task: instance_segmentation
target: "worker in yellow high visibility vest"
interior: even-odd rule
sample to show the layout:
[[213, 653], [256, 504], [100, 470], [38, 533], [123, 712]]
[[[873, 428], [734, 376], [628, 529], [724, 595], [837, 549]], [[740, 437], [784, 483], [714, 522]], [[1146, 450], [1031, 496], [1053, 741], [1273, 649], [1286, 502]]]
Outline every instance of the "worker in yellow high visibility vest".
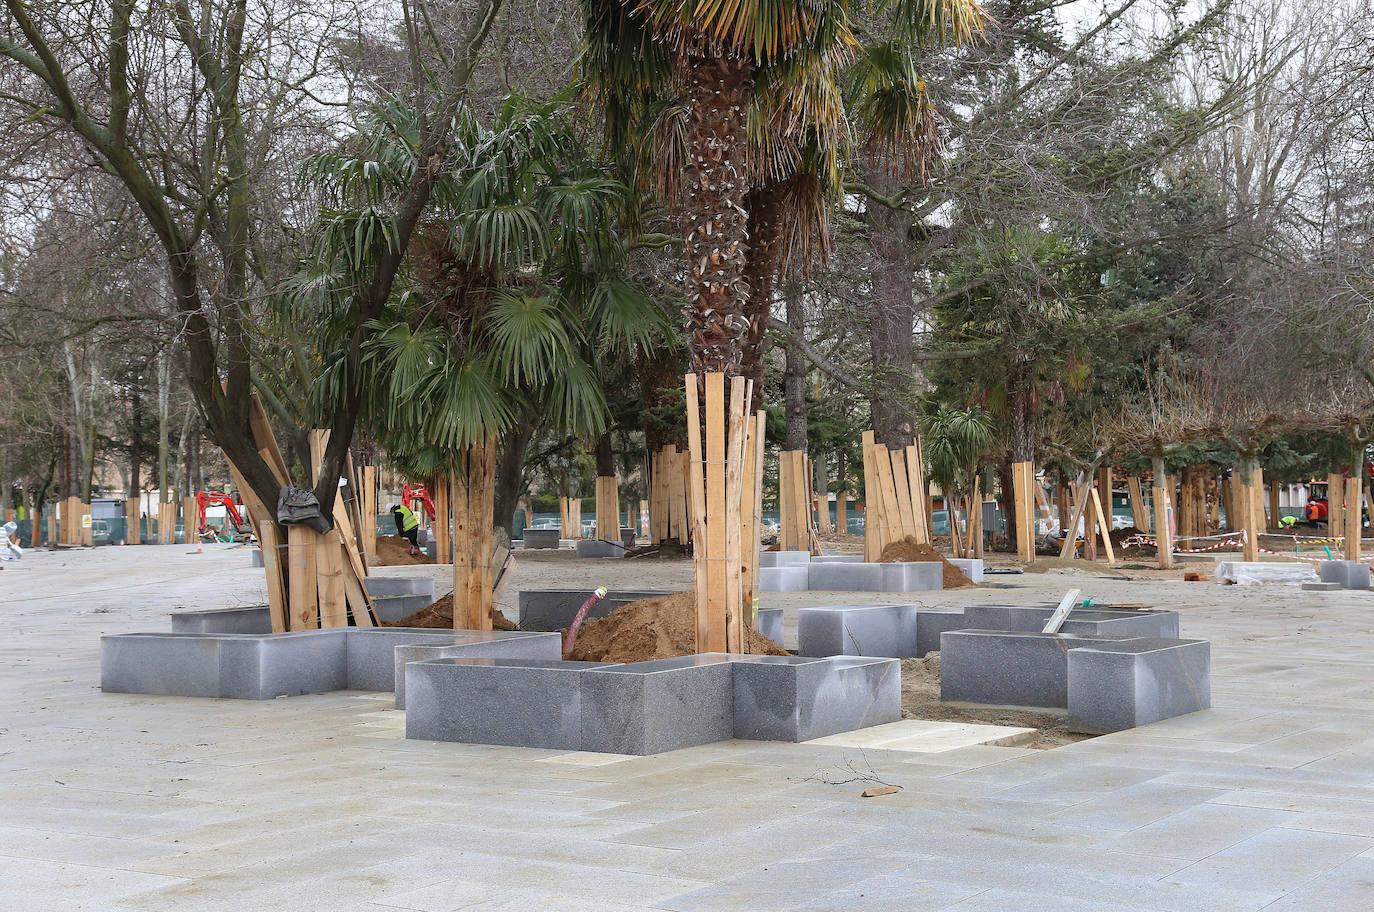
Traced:
[[393, 504], [390, 509], [396, 524], [398, 535], [409, 540], [408, 553], [412, 556], [420, 555], [418, 540], [419, 519], [415, 512], [403, 504]]

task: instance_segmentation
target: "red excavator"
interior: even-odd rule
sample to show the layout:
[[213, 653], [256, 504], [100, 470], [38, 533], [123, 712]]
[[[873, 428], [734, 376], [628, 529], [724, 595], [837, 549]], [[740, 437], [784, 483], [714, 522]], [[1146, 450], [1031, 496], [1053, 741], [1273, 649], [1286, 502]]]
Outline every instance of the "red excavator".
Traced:
[[408, 508], [412, 508], [412, 502], [417, 501], [423, 504], [429, 518], [433, 522], [436, 516], [435, 507], [423, 484], [412, 484], [408, 482], [403, 485], [402, 494], [402, 504]]
[[244, 520], [235, 501], [224, 493], [201, 491], [197, 495], [197, 501], [199, 516], [198, 532], [202, 538], [216, 535], [207, 522], [207, 506], [211, 503], [224, 506], [226, 510], [226, 532], [241, 540], [252, 536], [253, 532], [251, 525]]

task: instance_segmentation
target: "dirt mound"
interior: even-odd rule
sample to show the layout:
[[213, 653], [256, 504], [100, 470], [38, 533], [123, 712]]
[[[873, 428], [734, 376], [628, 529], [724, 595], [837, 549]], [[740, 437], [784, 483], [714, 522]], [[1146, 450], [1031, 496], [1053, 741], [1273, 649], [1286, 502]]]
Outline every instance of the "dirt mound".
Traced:
[[[583, 661], [636, 662], [691, 654], [695, 652], [695, 602], [693, 591], [634, 601], [612, 611], [607, 617], [586, 622], [580, 629], [573, 650], [566, 658]], [[746, 652], [767, 655], [789, 655], [778, 644], [754, 631], [746, 629]]]
[[426, 555], [413, 556], [407, 553], [409, 544], [405, 538], [398, 536], [387, 536], [377, 538], [377, 565], [382, 566], [398, 566], [424, 564], [434, 564], [434, 560]]
[[919, 562], [940, 561], [943, 569], [943, 584], [945, 589], [950, 589], [976, 585], [964, 573], [946, 559], [942, 554], [929, 544], [918, 543], [913, 537], [909, 536], [887, 545], [880, 554], [879, 562]]
[[[449, 593], [428, 606], [398, 621], [392, 622], [383, 621], [382, 626], [447, 629], [453, 629], [453, 594]], [[498, 630], [515, 630], [519, 628], [507, 619], [499, 611], [492, 610], [492, 628]]]

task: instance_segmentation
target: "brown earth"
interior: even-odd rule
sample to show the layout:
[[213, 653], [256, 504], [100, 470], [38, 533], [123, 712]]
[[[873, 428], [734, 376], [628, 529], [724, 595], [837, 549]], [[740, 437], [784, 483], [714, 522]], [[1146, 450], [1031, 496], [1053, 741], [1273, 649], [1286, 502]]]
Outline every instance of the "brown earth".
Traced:
[[915, 538], [909, 536], [888, 544], [879, 555], [879, 562], [923, 562], [938, 561], [943, 565], [943, 585], [945, 589], [951, 589], [976, 585], [960, 570], [931, 545], [917, 542]]
[[923, 657], [902, 660], [902, 709], [904, 718], [1000, 725], [1037, 729], [1037, 733], [1027, 740], [1011, 746], [1037, 749], [1047, 749], [1087, 739], [1093, 736], [1067, 731], [1064, 716], [1055, 713], [1003, 707], [945, 703], [940, 700], [940, 654], [932, 651]]
[[[580, 629], [572, 651], [565, 658], [582, 661], [636, 662], [691, 654], [695, 652], [695, 601], [693, 592], [686, 591], [629, 603], [611, 612], [607, 617], [586, 622]], [[789, 655], [778, 644], [751, 629], [746, 629], [745, 652], [766, 655]]]
[[[428, 606], [398, 621], [392, 622], [383, 621], [382, 626], [447, 629], [453, 629], [453, 594], [449, 593]], [[499, 611], [492, 611], [492, 628], [496, 630], [515, 630], [519, 628], [507, 619]]]
[[409, 541], [401, 536], [386, 536], [377, 538], [377, 566], [398, 566], [436, 563], [433, 559], [423, 554], [416, 556], [408, 554]]

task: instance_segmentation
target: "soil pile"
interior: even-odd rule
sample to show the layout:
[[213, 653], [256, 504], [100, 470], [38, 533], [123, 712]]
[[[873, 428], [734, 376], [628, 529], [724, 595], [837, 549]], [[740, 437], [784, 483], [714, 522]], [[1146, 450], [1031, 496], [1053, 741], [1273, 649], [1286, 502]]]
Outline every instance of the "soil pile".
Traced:
[[376, 545], [377, 551], [377, 559], [376, 563], [380, 566], [398, 566], [436, 563], [433, 559], [423, 554], [415, 556], [408, 554], [409, 541], [399, 536], [378, 537]]
[[887, 545], [880, 554], [879, 562], [924, 562], [937, 561], [942, 564], [944, 589], [950, 589], [975, 585], [961, 570], [947, 560], [942, 554], [929, 544], [918, 543], [915, 538], [909, 536]]
[[1063, 716], [1053, 713], [1002, 707], [943, 703], [940, 698], [940, 653], [932, 652], [923, 657], [902, 660], [902, 713], [904, 718], [1003, 725], [1038, 729], [1031, 739], [1011, 746], [1026, 748], [1046, 749], [1086, 739], [1092, 736], [1068, 732]]
[[[453, 594], [449, 593], [428, 606], [398, 621], [392, 622], [383, 621], [382, 626], [447, 629], [453, 629]], [[492, 610], [492, 627], [496, 630], [515, 630], [519, 628], [507, 619], [499, 611]]]
[[[572, 652], [565, 658], [581, 661], [636, 662], [691, 654], [695, 652], [695, 601], [693, 591], [634, 601], [616, 609], [604, 618], [584, 622], [580, 629]], [[746, 628], [745, 637], [746, 653], [766, 655], [789, 655], [779, 645], [755, 631]]]

